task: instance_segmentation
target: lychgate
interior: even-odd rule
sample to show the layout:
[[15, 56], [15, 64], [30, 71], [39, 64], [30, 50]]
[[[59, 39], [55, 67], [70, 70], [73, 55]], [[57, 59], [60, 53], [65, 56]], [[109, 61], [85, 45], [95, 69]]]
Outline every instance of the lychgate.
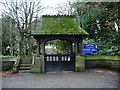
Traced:
[[[37, 44], [37, 55], [38, 57], [42, 55], [43, 57], [44, 55], [44, 70], [45, 72], [60, 71], [75, 71], [75, 65], [76, 55], [81, 55], [82, 51], [82, 41], [85, 36], [89, 34], [86, 31], [79, 27], [74, 16], [64, 15], [53, 15], [51, 16], [45, 15], [41, 17], [43, 18], [42, 19], [41, 26], [35, 30], [32, 34], [36, 40]], [[69, 54], [52, 54], [46, 54], [45, 51], [45, 45], [48, 41], [55, 40], [57, 39], [64, 40], [65, 40], [69, 42], [71, 46], [71, 53]], [[73, 44], [75, 45], [74, 52], [72, 51], [73, 49]]]

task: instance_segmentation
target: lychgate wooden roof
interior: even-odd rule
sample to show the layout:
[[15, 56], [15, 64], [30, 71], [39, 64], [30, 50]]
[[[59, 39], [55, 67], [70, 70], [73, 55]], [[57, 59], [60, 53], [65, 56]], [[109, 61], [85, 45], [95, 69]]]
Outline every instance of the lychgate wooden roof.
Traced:
[[76, 23], [76, 18], [75, 20], [74, 16], [64, 15], [56, 15], [58, 16], [54, 15], [50, 16], [51, 15], [46, 15], [42, 16], [42, 25], [33, 32], [32, 33], [33, 37], [35, 35], [88, 35], [88, 33], [84, 30]]

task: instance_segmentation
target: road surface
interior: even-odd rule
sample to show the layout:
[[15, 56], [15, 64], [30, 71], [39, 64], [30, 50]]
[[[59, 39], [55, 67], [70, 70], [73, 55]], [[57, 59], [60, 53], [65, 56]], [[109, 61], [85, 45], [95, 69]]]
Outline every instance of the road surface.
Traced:
[[[85, 72], [67, 72], [51, 73], [43, 73], [45, 74], [37, 73], [18, 73], [5, 76], [3, 76], [2, 81], [2, 87], [5, 88], [118, 88], [118, 74], [117, 72], [103, 69], [94, 69], [90, 70], [86, 70]], [[114, 74], [110, 74], [110, 72], [112, 73]], [[103, 72], [105, 73], [100, 73]]]

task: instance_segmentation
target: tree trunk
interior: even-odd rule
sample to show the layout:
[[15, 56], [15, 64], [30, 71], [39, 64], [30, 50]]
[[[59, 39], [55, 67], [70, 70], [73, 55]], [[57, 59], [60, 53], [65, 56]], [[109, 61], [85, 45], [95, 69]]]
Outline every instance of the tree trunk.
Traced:
[[20, 58], [23, 58], [24, 54], [23, 53], [24, 49], [23, 51], [23, 44], [24, 38], [25, 37], [21, 36], [21, 39], [19, 43], [19, 54]]
[[33, 51], [31, 40], [31, 37], [28, 37], [28, 47], [29, 45], [28, 51], [28, 55], [31, 56]]

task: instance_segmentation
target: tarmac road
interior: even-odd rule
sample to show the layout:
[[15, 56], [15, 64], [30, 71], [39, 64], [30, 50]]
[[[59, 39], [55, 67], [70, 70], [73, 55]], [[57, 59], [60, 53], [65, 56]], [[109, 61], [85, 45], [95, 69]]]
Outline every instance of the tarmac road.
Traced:
[[[87, 70], [84, 72], [67, 72], [51, 73], [42, 73], [44, 74], [38, 73], [18, 73], [5, 76], [2, 77], [2, 88], [118, 88], [118, 74], [117, 72], [103, 69], [89, 69], [91, 70]], [[103, 72], [105, 73], [102, 73]]]

